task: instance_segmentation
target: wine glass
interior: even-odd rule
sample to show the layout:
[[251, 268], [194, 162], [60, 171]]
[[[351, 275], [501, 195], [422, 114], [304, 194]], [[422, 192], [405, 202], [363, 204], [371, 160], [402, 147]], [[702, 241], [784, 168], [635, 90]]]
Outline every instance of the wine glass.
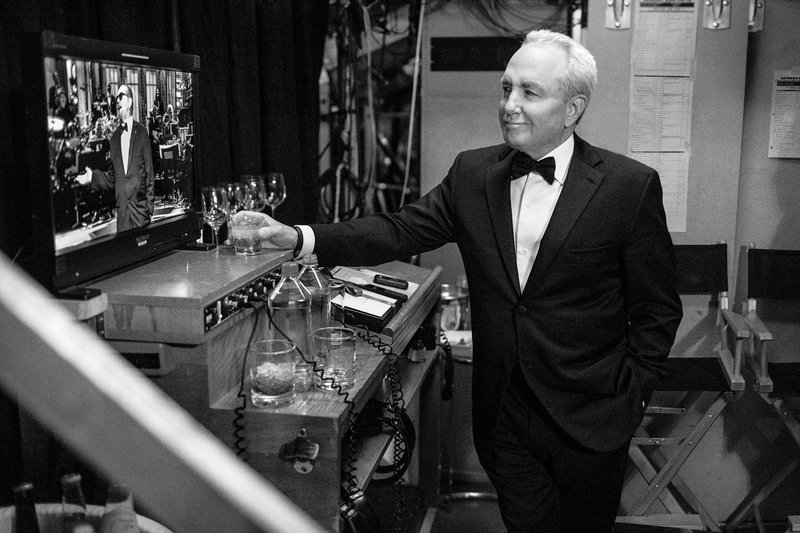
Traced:
[[263, 174], [246, 174], [241, 176], [241, 182], [248, 187], [248, 205], [247, 209], [261, 212], [267, 204], [267, 191]]
[[228, 218], [230, 207], [226, 189], [224, 186], [206, 186], [202, 188], [202, 209], [205, 222], [213, 229], [213, 244], [219, 245], [219, 231], [221, 227]]
[[271, 210], [272, 218], [275, 218], [275, 208], [283, 202], [286, 197], [286, 188], [283, 173], [277, 172], [272, 172], [265, 175], [265, 185], [267, 193], [266, 199], [266, 203], [270, 206]]
[[229, 203], [229, 216], [231, 216], [239, 211], [243, 209], [241, 202], [241, 195], [237, 192], [241, 184], [233, 182], [226, 182], [219, 185], [225, 188]]

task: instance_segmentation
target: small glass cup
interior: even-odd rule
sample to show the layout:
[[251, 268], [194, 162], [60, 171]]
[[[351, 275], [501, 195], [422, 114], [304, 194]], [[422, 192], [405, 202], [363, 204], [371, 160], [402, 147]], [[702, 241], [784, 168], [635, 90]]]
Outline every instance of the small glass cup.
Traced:
[[440, 292], [440, 305], [439, 309], [440, 315], [440, 329], [445, 331], [464, 330], [465, 309], [468, 302], [468, 297], [466, 292], [459, 287], [449, 284], [442, 284]]
[[295, 377], [295, 364], [297, 357], [294, 344], [286, 340], [280, 339], [269, 339], [257, 342], [250, 349], [248, 365], [250, 374], [251, 400], [254, 406], [274, 408], [283, 407], [291, 404], [295, 397], [294, 385]]
[[262, 253], [262, 243], [259, 233], [259, 229], [269, 226], [266, 216], [260, 213], [249, 211], [240, 211], [230, 217], [229, 224], [229, 239], [232, 243], [236, 254], [241, 255], [256, 255]]
[[315, 372], [314, 377], [316, 388], [324, 390], [351, 389], [355, 384], [355, 370], [354, 366], [356, 353], [355, 346], [355, 331], [351, 329], [342, 327], [326, 327], [315, 330], [313, 336], [316, 363], [318, 368], [322, 373]]

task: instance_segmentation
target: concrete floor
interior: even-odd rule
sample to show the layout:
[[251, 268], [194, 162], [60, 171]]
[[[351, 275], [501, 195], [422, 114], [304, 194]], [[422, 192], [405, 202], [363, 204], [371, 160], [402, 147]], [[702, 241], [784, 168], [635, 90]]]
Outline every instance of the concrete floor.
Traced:
[[[433, 533], [501, 533], [505, 532], [496, 501], [485, 497], [474, 497], [477, 494], [487, 494], [491, 492], [491, 487], [470, 487], [473, 497], [458, 498], [459, 487], [455, 485], [452, 492], [457, 497], [449, 501], [445, 497], [445, 503], [437, 509], [429, 531]], [[613, 533], [680, 533], [679, 529], [623, 524], [617, 524]], [[785, 533], [788, 529], [788, 522], [776, 524], [767, 524], [763, 533]], [[747, 523], [741, 526], [736, 532], [741, 533], [759, 532], [756, 525]]]

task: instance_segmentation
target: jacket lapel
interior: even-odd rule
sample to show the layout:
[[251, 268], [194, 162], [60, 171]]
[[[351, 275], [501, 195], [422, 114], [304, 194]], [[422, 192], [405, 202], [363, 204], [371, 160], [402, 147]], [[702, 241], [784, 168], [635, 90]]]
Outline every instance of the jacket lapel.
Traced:
[[520, 290], [516, 262], [511, 209], [509, 180], [512, 149], [508, 148], [501, 152], [496, 163], [490, 165], [485, 172], [484, 181], [485, 195], [492, 228], [507, 276], [518, 294]]
[[595, 193], [604, 177], [602, 173], [593, 168], [601, 159], [595, 150], [586, 142], [575, 135], [575, 148], [564, 186], [541, 242], [540, 247], [526, 285], [527, 291], [536, 286], [535, 280], [542, 276], [561, 247], [575, 223]]

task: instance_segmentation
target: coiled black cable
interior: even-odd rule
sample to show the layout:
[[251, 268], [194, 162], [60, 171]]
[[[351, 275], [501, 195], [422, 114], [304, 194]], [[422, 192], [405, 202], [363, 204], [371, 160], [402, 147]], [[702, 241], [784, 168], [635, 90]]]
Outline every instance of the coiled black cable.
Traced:
[[245, 437], [244, 433], [245, 427], [244, 421], [247, 398], [245, 391], [246, 374], [248, 354], [254, 337], [257, 330], [261, 308], [257, 307], [255, 302], [248, 302], [248, 307], [254, 308], [254, 323], [247, 343], [242, 361], [240, 381], [240, 386], [237, 394], [237, 398], [241, 403], [234, 408], [234, 418], [233, 422], [234, 430], [233, 434], [234, 440], [233, 445], [236, 456], [245, 460], [247, 459], [246, 455]]
[[[293, 342], [280, 328], [273, 320], [272, 314], [266, 299], [260, 299], [253, 301], [247, 302], [247, 306], [255, 310], [253, 327], [249, 336], [242, 362], [239, 388], [237, 396], [241, 403], [234, 409], [234, 447], [237, 457], [245, 458], [246, 449], [244, 445], [245, 437], [244, 433], [245, 427], [244, 421], [247, 401], [247, 395], [245, 389], [248, 354], [259, 323], [261, 312], [265, 309], [270, 326], [282, 336]], [[303, 350], [295, 344], [297, 352], [306, 364], [310, 364], [314, 373], [318, 376], [320, 381], [330, 384], [330, 390], [335, 391], [337, 395], [342, 397], [344, 402], [350, 407], [348, 415], [351, 425], [357, 416], [354, 403], [350, 398], [349, 392], [342, 389], [341, 385], [332, 377], [324, 375], [324, 369], [320, 368], [314, 359], [309, 360]], [[350, 464], [350, 471], [356, 470], [354, 464]]]
[[[398, 533], [402, 531], [407, 513], [404, 494], [402, 490], [402, 476], [410, 462], [414, 447], [413, 426], [410, 440], [407, 432], [400, 431], [400, 427], [409, 424], [397, 365], [398, 356], [393, 352], [392, 347], [384, 342], [378, 335], [372, 334], [366, 326], [349, 324], [339, 321], [343, 325], [355, 329], [358, 337], [377, 350], [388, 359], [387, 377], [390, 385], [390, 401], [385, 405], [392, 417], [387, 421], [393, 429], [393, 452], [394, 530]], [[238, 458], [248, 461], [245, 430], [245, 420], [247, 400], [247, 394], [245, 390], [248, 354], [257, 330], [261, 314], [265, 308], [270, 327], [284, 337], [291, 341], [274, 321], [268, 304], [265, 298], [247, 302], [246, 306], [254, 309], [254, 321], [242, 360], [240, 382], [237, 397], [241, 402], [234, 408], [234, 450]], [[355, 474], [358, 449], [358, 436], [355, 431], [348, 431], [346, 435], [346, 448], [347, 458], [342, 467], [342, 473], [346, 500], [357, 494], [362, 494]], [[320, 368], [314, 358], [310, 358], [298, 347], [297, 352], [305, 363], [311, 365], [313, 371], [320, 381], [329, 384], [329, 388], [337, 393], [348, 406], [348, 417], [350, 428], [354, 428], [359, 416], [348, 391], [343, 390], [340, 384], [333, 378], [324, 374], [324, 369]], [[344, 501], [345, 508], [351, 502]]]
[[398, 356], [393, 351], [391, 345], [385, 343], [378, 335], [371, 332], [365, 325], [352, 326], [358, 328], [358, 336], [386, 357], [388, 365], [387, 372], [390, 388], [390, 401], [386, 406], [392, 417], [389, 424], [394, 428], [393, 437], [393, 484], [394, 502], [393, 515], [395, 532], [402, 532], [407, 514], [407, 508], [405, 500], [405, 494], [402, 489], [402, 474], [410, 461], [413, 450], [413, 444], [405, 442], [404, 434], [399, 429], [400, 424], [404, 424], [407, 418], [402, 390], [402, 385], [397, 364]]
[[[310, 364], [315, 375], [319, 377], [320, 381], [329, 384], [329, 390], [335, 391], [338, 396], [342, 397], [343, 401], [348, 405], [348, 419], [352, 428], [358, 417], [358, 413], [355, 408], [355, 403], [350, 399], [350, 395], [348, 391], [343, 390], [341, 385], [333, 378], [324, 374], [324, 369], [319, 367], [315, 358], [309, 360], [300, 348], [296, 348], [298, 353], [306, 364]], [[351, 430], [347, 437], [347, 459], [342, 468], [346, 486], [346, 493], [353, 494], [360, 490], [358, 486], [358, 480], [354, 473], [356, 469], [358, 445], [356, 434], [355, 436]], [[273, 320], [271, 311], [268, 305], [266, 307], [268, 319], [271, 327], [275, 329], [280, 335], [292, 341], [280, 328]]]

